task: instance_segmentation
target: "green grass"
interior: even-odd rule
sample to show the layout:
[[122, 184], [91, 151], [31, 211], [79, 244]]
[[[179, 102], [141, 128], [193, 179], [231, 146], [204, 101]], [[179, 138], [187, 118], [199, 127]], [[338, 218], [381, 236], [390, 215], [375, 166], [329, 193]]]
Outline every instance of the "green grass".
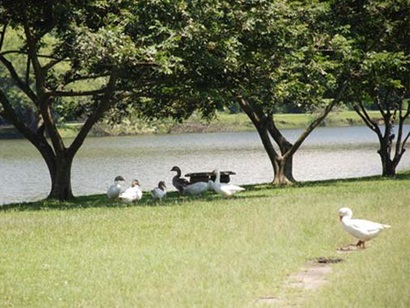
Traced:
[[[246, 307], [255, 306], [256, 299], [267, 296], [286, 298], [284, 303], [310, 307], [409, 307], [410, 247], [409, 231], [410, 205], [410, 172], [393, 179], [371, 178], [304, 183], [285, 188], [272, 188], [266, 185], [248, 186], [245, 192], [232, 199], [223, 199], [213, 194], [207, 194], [204, 199], [180, 198], [173, 193], [161, 204], [152, 204], [148, 197], [139, 204], [130, 206], [108, 201], [104, 195], [80, 197], [73, 203], [60, 203], [49, 201], [4, 206], [0, 214], [0, 307], [9, 307]], [[342, 206], [352, 207], [355, 216], [391, 224], [391, 228], [372, 241], [366, 250], [345, 255], [337, 255], [336, 248], [355, 241], [341, 229], [336, 210]], [[345, 262], [332, 265], [333, 273], [329, 275], [329, 283], [314, 292], [291, 289], [284, 284], [289, 275], [298, 271], [310, 260], [318, 257], [343, 257]]]

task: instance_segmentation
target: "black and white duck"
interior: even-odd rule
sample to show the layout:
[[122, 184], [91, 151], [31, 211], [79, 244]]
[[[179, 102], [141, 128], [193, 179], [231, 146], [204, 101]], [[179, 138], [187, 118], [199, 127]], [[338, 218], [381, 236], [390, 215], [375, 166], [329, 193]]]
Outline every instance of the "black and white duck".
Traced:
[[166, 195], [167, 194], [165, 182], [164, 181], [160, 181], [158, 184], [158, 186], [151, 190], [151, 195], [154, 200], [159, 200], [163, 199]]
[[183, 188], [191, 183], [186, 179], [185, 178], [181, 178], [181, 170], [179, 167], [175, 166], [173, 167], [172, 167], [171, 171], [174, 171], [178, 173], [173, 177], [172, 182], [173, 186], [181, 193], [183, 193]]

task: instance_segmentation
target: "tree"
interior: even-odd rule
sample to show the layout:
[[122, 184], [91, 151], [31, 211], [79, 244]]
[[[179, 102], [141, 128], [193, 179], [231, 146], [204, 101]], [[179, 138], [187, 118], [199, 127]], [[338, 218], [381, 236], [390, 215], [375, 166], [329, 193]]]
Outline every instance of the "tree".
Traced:
[[[162, 81], [149, 89], [147, 100], [155, 103], [137, 105], [141, 115], [151, 119], [160, 116], [170, 116], [177, 119], [184, 119], [195, 110], [200, 110], [206, 116], [212, 116], [216, 109], [236, 101], [254, 124], [272, 164], [274, 176], [273, 183], [286, 184], [294, 182], [292, 160], [294, 154], [307, 137], [321, 122], [335, 105], [341, 101], [346, 85], [344, 81], [346, 74], [345, 59], [349, 46], [344, 38], [331, 31], [331, 23], [327, 4], [315, 3], [300, 7], [300, 2], [258, 0], [246, 2], [238, 1], [190, 1], [186, 10], [189, 27], [196, 29], [189, 35], [182, 35], [176, 52], [181, 60], [182, 69], [167, 82]], [[276, 126], [274, 114], [287, 105], [298, 105], [313, 112], [321, 111], [319, 116], [314, 120], [293, 145], [288, 141]], [[275, 148], [274, 142], [279, 148], [279, 153]]]
[[[410, 21], [410, 2], [405, 1], [335, 1], [332, 7], [334, 18], [338, 26], [350, 40], [353, 56], [351, 60], [352, 72], [350, 79], [348, 99], [357, 113], [368, 127], [377, 135], [380, 147], [378, 153], [381, 159], [383, 176], [394, 176], [398, 165], [405, 151], [405, 146], [410, 136], [410, 131], [406, 134], [404, 130], [405, 121], [410, 115], [410, 102], [409, 98], [410, 88], [410, 33], [409, 29]], [[367, 110], [370, 105], [376, 105], [381, 117], [376, 120], [370, 116]], [[397, 133], [394, 133], [394, 126], [397, 126]]]
[[[75, 156], [93, 125], [103, 117], [111, 108], [124, 108], [123, 102], [127, 89], [121, 79], [134, 78], [134, 86], [141, 88], [140, 95], [155, 73], [168, 74], [178, 61], [166, 51], [173, 43], [174, 37], [161, 28], [148, 29], [142, 23], [133, 25], [129, 20], [137, 21], [139, 16], [150, 15], [155, 21], [155, 13], [145, 11], [143, 6], [136, 6], [133, 1], [49, 1], [45, 0], [33, 1], [25, 0], [19, 1], [1, 0], [0, 5], [0, 21], [2, 30], [0, 34], [0, 62], [2, 66], [2, 82], [0, 86], [0, 115], [19, 130], [38, 150], [47, 164], [52, 185], [48, 198], [67, 200], [74, 198], [71, 187], [71, 167]], [[59, 118], [66, 113], [73, 114], [85, 120], [82, 127], [70, 145], [66, 145], [59, 132]], [[12, 48], [7, 48], [8, 30], [21, 37], [21, 44]], [[34, 120], [34, 125], [23, 116], [28, 112]], [[19, 68], [21, 62], [25, 63], [24, 69]], [[135, 31], [136, 25], [143, 27]], [[19, 95], [11, 95], [17, 91]]]
[[[282, 184], [288, 184], [294, 182], [293, 171], [293, 156], [307, 137], [322, 121], [336, 104], [340, 102], [346, 86], [343, 80], [344, 71], [340, 61], [343, 57], [344, 41], [340, 37], [331, 35], [328, 31], [327, 6], [323, 4], [316, 4], [300, 7], [300, 3], [293, 2], [283, 3], [277, 2], [273, 4], [268, 1], [259, 1], [257, 6], [246, 10], [244, 22], [245, 30], [241, 32], [240, 41], [242, 45], [240, 61], [234, 82], [237, 101], [253, 123], [257, 130], [267, 153], [271, 161], [274, 172], [273, 183]], [[319, 114], [310, 124], [293, 144], [283, 135], [276, 125], [274, 115], [282, 106], [289, 104], [297, 104], [312, 111], [319, 110]], [[280, 152], [276, 151], [272, 141], [276, 143]], [[260, 11], [266, 11], [266, 15], [261, 16]]]

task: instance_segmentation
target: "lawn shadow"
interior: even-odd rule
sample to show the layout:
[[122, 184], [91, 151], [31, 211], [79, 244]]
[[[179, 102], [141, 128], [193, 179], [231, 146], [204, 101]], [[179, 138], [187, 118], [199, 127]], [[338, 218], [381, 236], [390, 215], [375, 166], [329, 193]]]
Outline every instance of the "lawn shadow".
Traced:
[[144, 192], [146, 197], [136, 203], [124, 203], [118, 200], [109, 200], [105, 194], [82, 196], [77, 197], [72, 201], [62, 201], [46, 199], [33, 202], [23, 202], [0, 205], [0, 212], [15, 211], [30, 211], [53, 210], [64, 210], [92, 208], [116, 208], [136, 206], [165, 206], [170, 207], [175, 206], [179, 206], [188, 202], [199, 200], [206, 202], [214, 202], [218, 200], [230, 199], [237, 200], [253, 199], [274, 197], [276, 192], [284, 193], [290, 189], [296, 189], [302, 187], [325, 187], [335, 185], [342, 183], [352, 183], [362, 181], [368, 181], [393, 180], [397, 181], [406, 180], [410, 180], [410, 171], [406, 171], [398, 174], [393, 177], [372, 176], [366, 177], [343, 179], [338, 179], [315, 181], [298, 182], [290, 186], [276, 186], [270, 183], [263, 183], [247, 185], [242, 185], [246, 190], [229, 198], [225, 198], [211, 191], [205, 193], [203, 197], [181, 195], [176, 191], [169, 192], [164, 200], [160, 201], [153, 201], [150, 196], [150, 192]]

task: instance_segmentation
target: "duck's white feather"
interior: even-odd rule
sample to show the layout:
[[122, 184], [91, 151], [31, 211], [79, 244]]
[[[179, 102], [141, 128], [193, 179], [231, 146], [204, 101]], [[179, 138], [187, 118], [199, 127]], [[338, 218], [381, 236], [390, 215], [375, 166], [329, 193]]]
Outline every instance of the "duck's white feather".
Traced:
[[136, 186], [127, 188], [123, 193], [119, 195], [119, 198], [124, 202], [132, 202], [140, 200], [142, 197], [142, 191], [138, 185]]
[[215, 180], [211, 185], [216, 193], [220, 194], [226, 197], [228, 197], [246, 189], [244, 188], [233, 184], [225, 183], [221, 183], [220, 180], [220, 174], [219, 170], [214, 170], [214, 174], [216, 175]]
[[155, 188], [151, 190], [151, 194], [152, 198], [156, 200], [160, 200], [164, 198], [166, 196], [167, 192], [165, 184], [162, 180], [161, 182], [158, 183], [158, 187], [155, 187]]
[[377, 236], [383, 229], [390, 228], [389, 225], [382, 224], [370, 221], [361, 219], [342, 219], [343, 228], [350, 234], [355, 237], [363, 241], [367, 241]]
[[107, 197], [111, 199], [117, 198], [123, 190], [123, 188], [121, 184], [124, 180], [124, 178], [120, 176], [117, 176], [114, 180], [114, 184], [109, 187], [107, 191]]
[[196, 182], [183, 187], [183, 193], [193, 195], [199, 195], [207, 191], [209, 186], [208, 187], [208, 183], [204, 182]]
[[383, 224], [362, 219], [352, 219], [352, 211], [348, 208], [342, 208], [338, 211], [341, 219], [342, 225], [344, 230], [354, 237], [364, 242], [372, 239], [378, 235], [383, 229], [389, 228], [392, 226], [385, 224]]

